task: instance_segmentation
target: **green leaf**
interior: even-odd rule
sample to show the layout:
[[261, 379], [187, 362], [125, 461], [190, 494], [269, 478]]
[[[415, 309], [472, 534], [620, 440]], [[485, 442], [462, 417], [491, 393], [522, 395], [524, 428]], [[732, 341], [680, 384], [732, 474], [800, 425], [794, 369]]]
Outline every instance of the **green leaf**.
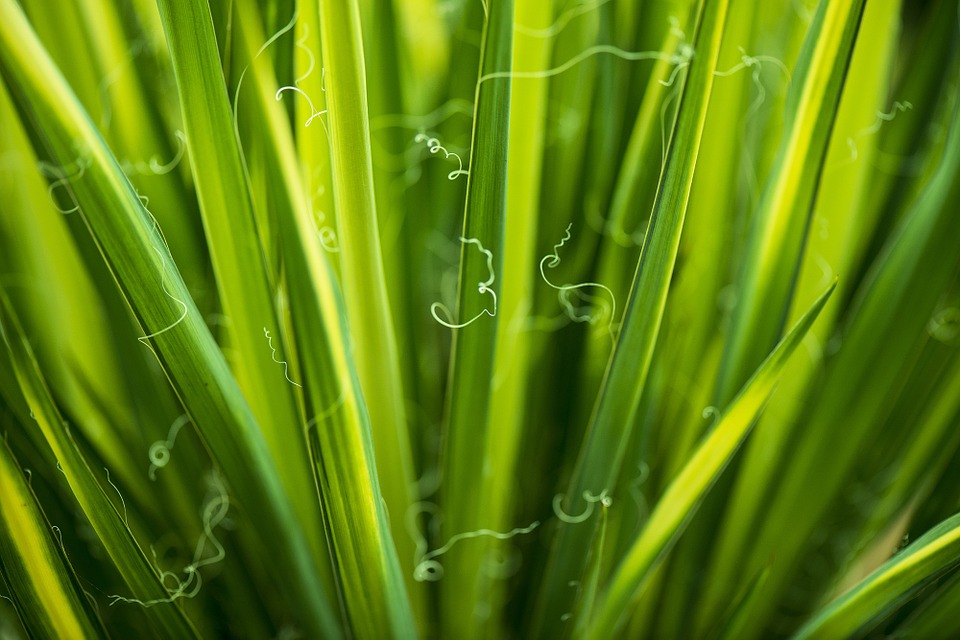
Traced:
[[407, 512], [414, 500], [412, 493], [414, 478], [410, 437], [408, 431], [397, 345], [388, 297], [378, 226], [363, 49], [361, 38], [359, 4], [356, 0], [320, 0], [320, 32], [326, 81], [326, 104], [328, 108], [333, 191], [339, 235], [343, 290], [354, 361], [368, 411], [376, 457], [376, 468], [392, 518], [394, 535], [403, 540], [405, 549], [410, 547], [404, 524]]
[[641, 534], [633, 543], [618, 567], [602, 597], [589, 637], [599, 639], [613, 636], [630, 604], [640, 591], [652, 570], [677, 540], [709, 490], [716, 481], [756, 422], [757, 417], [771, 394], [788, 359], [804, 337], [837, 285], [835, 281], [816, 301], [768, 357], [722, 414], [717, 425], [692, 455], [684, 467], [664, 493]]
[[[507, 189], [504, 216], [504, 252], [498, 302], [499, 327], [497, 332], [488, 423], [487, 446], [482, 455], [488, 462], [487, 481], [475, 490], [476, 502], [485, 506], [486, 519], [482, 525], [502, 532], [514, 528], [517, 503], [515, 488], [523, 434], [530, 419], [526, 409], [530, 375], [537, 361], [528, 323], [536, 292], [536, 277], [529, 265], [536, 263], [537, 212], [540, 201], [539, 185], [542, 172], [541, 160], [545, 144], [549, 79], [517, 77], [512, 79], [507, 165]], [[511, 68], [520, 73], [542, 70], [549, 65], [551, 41], [515, 30]], [[538, 0], [516, 0], [515, 22], [533, 28], [548, 28], [553, 17], [552, 5]], [[483, 603], [491, 609], [491, 616], [483, 623], [494, 630], [504, 622], [498, 619], [509, 597], [507, 581], [489, 580]], [[509, 543], [487, 538], [488, 546], [481, 553], [510, 553]]]
[[[121, 360], [110, 348], [113, 333], [104, 306], [68, 225], [70, 218], [57, 210], [42, 176], [36, 170], [38, 160], [6, 87], [0, 82], [0, 121], [5, 123], [5, 134], [0, 141], [0, 156], [17, 158], [17, 162], [0, 173], [0, 187], [4, 194], [4, 215], [0, 216], [0, 237], [4, 240], [0, 255], [0, 273], [9, 278], [16, 277], [49, 285], [42, 291], [12, 288], [7, 291], [27, 334], [32, 336], [38, 361], [57, 400], [78, 423], [78, 427], [116, 477], [135, 490], [135, 496], [148, 503], [149, 493], [142, 490], [137, 481], [143, 472], [130, 445], [135, 436], [136, 414], [123, 404], [108, 401], [125, 383]], [[84, 332], [84, 340], [70, 339], [77, 332]]]
[[[60, 414], [50, 394], [29, 344], [25, 338], [5, 292], [0, 288], [0, 333], [9, 352], [12, 364], [23, 394], [33, 412], [38, 424], [83, 512], [104, 544], [105, 548], [136, 599], [147, 601], [168, 599], [170, 595], [161, 582], [157, 570], [152, 567], [138, 544], [124, 519], [96, 479], [72, 437], [69, 427]], [[198, 635], [178, 606], [156, 606], [147, 608], [147, 613], [153, 623], [173, 637], [191, 638]], [[3, 492], [5, 502], [8, 494]]]
[[[487, 508], [483, 503], [484, 494], [476, 492], [477, 480], [486, 476], [484, 452], [493, 446], [489, 421], [495, 350], [500, 321], [494, 301], [503, 276], [505, 214], [507, 191], [507, 156], [509, 136], [510, 81], [507, 75], [511, 66], [513, 0], [492, 0], [486, 4], [487, 14], [483, 29], [479, 80], [477, 86], [466, 201], [463, 225], [457, 307], [451, 324], [466, 325], [454, 330], [442, 471], [446, 481], [441, 494], [445, 511], [441, 530], [445, 539], [489, 526], [482, 517]], [[475, 617], [479, 594], [480, 556], [467, 553], [461, 545], [444, 556], [444, 579], [440, 586], [443, 605], [442, 634], [454, 637], [471, 638], [482, 630]]]
[[[694, 40], [694, 53], [682, 93], [678, 117], [667, 153], [667, 158], [624, 317], [623, 326], [611, 357], [563, 504], [566, 513], [580, 513], [587, 506], [582, 497], [585, 491], [596, 495], [605, 490], [613, 491], [629, 439], [636, 411], [645, 386], [663, 315], [674, 266], [712, 87], [728, 4], [727, 0], [707, 0], [701, 4]], [[584, 560], [582, 550], [590, 546], [591, 528], [574, 526], [560, 526], [553, 544], [549, 565], [543, 579], [535, 621], [546, 626], [534, 633], [550, 635], [558, 620], [551, 612], [568, 610], [569, 590], [565, 585], [580, 578]]]
[[[326, 76], [326, 99], [329, 112], [334, 195], [341, 246], [343, 276], [347, 313], [355, 340], [357, 367], [380, 445], [383, 449], [383, 471], [388, 479], [409, 482], [412, 478], [408, 436], [406, 430], [395, 338], [392, 329], [381, 252], [373, 184], [372, 156], [358, 6], [356, 0], [333, 2], [320, 1], [321, 40], [323, 47], [323, 59], [329, 70]], [[396, 507], [406, 507], [410, 503], [398, 500]]]
[[896, 611], [922, 588], [960, 563], [960, 513], [942, 522], [888, 561], [847, 593], [825, 607], [800, 628], [793, 637], [797, 640], [820, 638], [860, 637], [873, 625]]
[[[80, 106], [12, 0], [0, 1], [0, 66], [33, 119], [43, 126], [45, 141], [61, 164], [68, 165], [79, 155], [89, 165], [83, 176], [69, 183], [86, 222], [118, 284], [146, 335], [140, 341], [152, 347], [184, 406], [223, 471], [232, 492], [242, 495], [247, 510], [257, 518], [256, 535], [245, 537], [247, 557], [256, 559], [266, 540], [286, 539], [269, 563], [271, 573], [306, 620], [302, 623], [316, 635], [338, 636], [338, 626], [314, 566], [314, 559], [256, 420], [174, 266], [162, 234]], [[219, 105], [229, 114], [215, 49], [212, 53], [216, 76], [209, 65], [193, 65], [200, 56], [195, 29], [210, 30], [209, 15], [191, 22], [189, 11], [177, 17], [192, 26], [182, 42], [195, 55], [187, 65], [194, 75], [214, 84], [220, 77], [222, 100], [211, 100], [207, 109], [191, 111], [201, 120], [196, 140], [190, 140], [192, 127], [188, 126], [188, 144], [214, 156], [237, 151], [230, 117], [207, 119]], [[263, 326], [272, 324], [269, 319], [257, 323], [257, 338], [247, 335], [253, 357], [267, 360], [254, 379], [267, 382], [279, 376], [281, 385], [276, 396], [258, 396], [259, 402], [279, 412], [291, 393], [263, 338]], [[221, 200], [228, 189], [226, 173], [210, 187]], [[215, 131], [204, 126], [230, 131], [212, 142], [203, 138]], [[236, 239], [252, 251], [257, 247], [256, 236]], [[253, 314], [244, 318], [244, 327], [256, 321]], [[256, 275], [250, 275], [251, 290], [255, 289]]]
[[720, 367], [715, 404], [723, 405], [777, 340], [786, 321], [826, 154], [850, 58], [852, 54], [865, 0], [826, 0], [819, 5], [792, 78], [785, 116], [787, 122], [775, 164], [767, 181], [750, 230], [737, 289], [738, 300]]
[[590, 551], [583, 583], [577, 585], [579, 594], [572, 617], [572, 621], [574, 626], [573, 637], [582, 638], [587, 636], [592, 625], [596, 607], [596, 603], [601, 584], [602, 570], [604, 566], [604, 556], [608, 517], [608, 507], [612, 502], [609, 497], [604, 496], [600, 499], [601, 511], [596, 523], [597, 531], [593, 537], [593, 541]]
[[30, 487], [5, 441], [0, 446], [0, 494], [4, 508], [0, 520], [0, 570], [6, 583], [11, 589], [17, 610], [25, 626], [34, 637], [83, 638], [97, 638], [105, 636], [105, 632], [78, 585], [77, 579], [64, 554], [55, 541], [52, 531]]
[[[195, 175], [197, 193], [224, 314], [229, 318], [228, 334], [233, 350], [231, 368], [268, 444], [286, 490], [310, 539], [316, 540], [322, 535], [315, 517], [315, 496], [303, 448], [290, 446], [302, 440], [303, 417], [297, 406], [295, 389], [276, 362], [277, 355], [286, 351], [273, 302], [276, 284], [269, 280], [248, 186], [220, 64], [209, 8], [203, 0], [167, 0], [158, 4], [171, 52], [191, 162], [198, 170]], [[191, 108], [196, 104], [205, 104], [205, 109]]]
[[[844, 345], [828, 365], [819, 392], [798, 419], [798, 426], [789, 454], [778, 470], [780, 480], [767, 495], [762, 513], [755, 521], [730, 521], [741, 540], [747, 541], [749, 568], [734, 555], [715, 558], [725, 574], [715, 574], [711, 584], [726, 585], [743, 575], [756, 575], [770, 564], [770, 578], [758, 610], [775, 607], [811, 538], [852, 477], [864, 465], [861, 449], [870, 446], [877, 427], [891, 409], [888, 404], [904, 386], [904, 376], [916, 357], [918, 341], [928, 338], [930, 317], [958, 269], [957, 238], [960, 233], [960, 219], [954, 214], [953, 203], [960, 202], [960, 113], [954, 105], [946, 152], [938, 171], [895, 230], [863, 280], [839, 335]], [[755, 610], [752, 620], [758, 624], [766, 617]], [[741, 480], [754, 483], [762, 475]], [[802, 521], [795, 518], [797, 512], [806, 514]]]
[[[244, 77], [249, 99], [239, 101], [246, 118], [257, 124], [246, 134], [259, 154], [256, 172], [265, 188], [263, 217], [269, 216], [271, 227], [276, 228], [293, 333], [298, 339], [286, 342], [296, 346], [296, 359], [300, 364], [297, 385], [302, 386], [307, 418], [305, 426], [309, 448], [299, 438], [287, 444], [293, 452], [309, 451], [320, 493], [320, 499], [337, 576], [353, 632], [362, 637], [409, 637], [416, 633], [387, 513], [381, 502], [381, 487], [391, 482], [390, 474], [378, 477], [365, 394], [361, 393], [351, 354], [351, 342], [343, 312], [344, 303], [306, 201], [287, 118], [275, 98], [277, 82], [265, 56], [258, 59], [254, 43], [259, 39], [249, 7], [240, 7], [238, 44], [251, 64]], [[403, 479], [392, 481], [395, 512], [404, 512], [410, 483]], [[403, 518], [395, 518], [396, 531], [403, 534]], [[387, 454], [397, 455], [395, 446], [387, 446]], [[379, 563], [366, 563], [366, 558], [381, 558]]]

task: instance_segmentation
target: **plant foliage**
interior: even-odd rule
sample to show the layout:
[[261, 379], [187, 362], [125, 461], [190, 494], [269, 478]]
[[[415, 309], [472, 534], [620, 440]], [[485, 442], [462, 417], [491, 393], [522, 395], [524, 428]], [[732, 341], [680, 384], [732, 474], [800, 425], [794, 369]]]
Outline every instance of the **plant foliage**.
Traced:
[[952, 637], [960, 635], [960, 271], [960, 8], [953, 0], [216, 0], [0, 0], [0, 637], [513, 638], [729, 638]]

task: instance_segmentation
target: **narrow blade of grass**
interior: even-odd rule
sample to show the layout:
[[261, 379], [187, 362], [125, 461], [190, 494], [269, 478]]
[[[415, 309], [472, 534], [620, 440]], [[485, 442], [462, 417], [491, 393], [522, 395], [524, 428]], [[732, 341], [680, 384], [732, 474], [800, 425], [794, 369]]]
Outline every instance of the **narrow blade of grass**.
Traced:
[[[810, 538], [854, 471], [863, 463], [858, 449], [869, 446], [877, 421], [884, 419], [888, 399], [895, 398], [915, 355], [917, 341], [926, 337], [929, 320], [939, 299], [957, 270], [957, 244], [960, 222], [953, 208], [960, 198], [960, 112], [954, 107], [946, 154], [938, 172], [895, 231], [859, 289], [841, 333], [843, 345], [825, 373], [821, 392], [803, 415], [777, 488], [769, 494], [761, 519], [729, 523], [741, 540], [749, 540], [751, 567], [746, 569], [736, 556], [716, 557], [717, 572], [709, 583], [719, 589], [744, 575], [754, 575], [770, 565], [770, 580], [753, 619], [759, 625], [769, 608], [775, 607]], [[792, 517], [799, 510], [807, 515], [801, 522]], [[763, 476], [742, 478], [744, 482], [757, 482]]]
[[[52, 398], [30, 347], [24, 336], [5, 292], [0, 288], [0, 331], [22, 392], [34, 415], [41, 430], [82, 509], [135, 598], [143, 601], [166, 600], [170, 594], [162, 584], [156, 571], [149, 563], [122, 516], [108, 497], [88, 466]], [[178, 606], [157, 606], [146, 609], [152, 622], [174, 637], [192, 638], [197, 636], [195, 629]]]
[[[166, 0], [159, 5], [175, 71], [190, 159], [196, 170], [196, 188], [224, 314], [229, 318], [228, 333], [232, 348], [231, 367], [270, 448], [277, 467], [290, 498], [310, 539], [319, 539], [322, 533], [315, 515], [315, 494], [303, 449], [294, 445], [302, 442], [302, 418], [297, 405], [296, 390], [275, 360], [278, 354], [286, 353], [274, 304], [276, 283], [269, 280], [264, 254], [271, 255], [261, 246], [247, 181], [235, 132], [208, 5], [202, 0]], [[206, 109], [191, 108], [196, 104], [206, 104]]]
[[603, 569], [605, 568], [604, 553], [609, 553], [609, 549], [605, 548], [608, 522], [608, 502], [612, 503], [609, 497], [603, 497], [600, 503], [601, 511], [596, 523], [597, 531], [594, 535], [587, 562], [587, 569], [585, 573], [583, 582], [575, 585], [579, 595], [575, 609], [572, 613], [570, 622], [573, 629], [572, 638], [583, 638], [587, 636], [592, 625], [594, 615], [596, 611], [596, 605], [601, 586], [601, 580], [605, 577]]
[[[454, 330], [442, 471], [445, 482], [442, 493], [444, 517], [441, 529], [445, 538], [490, 526], [484, 520], [486, 491], [477, 493], [477, 484], [489, 481], [485, 452], [491, 448], [489, 422], [495, 348], [500, 322], [492, 297], [483, 291], [500, 292], [505, 245], [504, 236], [507, 189], [507, 154], [509, 134], [510, 82], [507, 74], [511, 68], [513, 0], [493, 0], [485, 5], [488, 12], [483, 29], [479, 80], [477, 85], [461, 252], [458, 299], [452, 324], [470, 324]], [[445, 573], [440, 589], [443, 606], [442, 633], [452, 637], [471, 638], [480, 631], [475, 608], [481, 596], [479, 590], [480, 558], [458, 547], [444, 557]]]
[[787, 361], [804, 337], [836, 286], [835, 281], [820, 297], [774, 350], [723, 413], [717, 425], [693, 454], [659, 501], [643, 531], [627, 552], [603, 595], [589, 637], [599, 639], [613, 636], [631, 602], [642, 588], [651, 571], [676, 541], [706, 495], [749, 433], [765, 403], [771, 394]]
[[[113, 405], [105, 400], [125, 386], [120, 361], [110, 351], [111, 334], [105, 310], [89, 301], [99, 299], [93, 280], [70, 233], [68, 217], [56, 210], [47, 185], [36, 170], [38, 160], [5, 85], [0, 82], [0, 122], [4, 122], [4, 134], [0, 140], [0, 156], [17, 158], [16, 163], [0, 173], [0, 189], [4, 194], [4, 213], [0, 218], [0, 238], [6, 241], [0, 251], [0, 277], [18, 277], [32, 283], [46, 283], [50, 289], [11, 288], [8, 293], [24, 328], [33, 338], [38, 361], [58, 401], [80, 423], [79, 428], [116, 475], [132, 487], [143, 473], [129, 444], [135, 437], [135, 413], [122, 405]], [[73, 331], [86, 331], [85, 340], [70, 340]], [[137, 498], [147, 499], [147, 492], [137, 491]]]
[[[145, 331], [144, 344], [150, 343], [181, 401], [221, 467], [232, 491], [242, 495], [249, 513], [256, 515], [258, 526], [244, 538], [251, 559], [262, 546], [255, 541], [286, 540], [270, 563], [272, 574], [305, 619], [303, 625], [318, 635], [336, 636], [340, 633], [327, 597], [313, 567], [315, 562], [257, 423], [225, 361], [178, 274], [158, 228], [40, 44], [13, 1], [0, 1], [0, 64], [35, 121], [44, 125], [45, 140], [60, 163], [68, 164], [80, 153], [90, 162], [85, 174], [70, 184], [84, 218], [129, 305]], [[256, 351], [266, 353], [265, 371], [277, 372], [269, 350], [263, 343], [263, 324], [258, 325]], [[213, 121], [232, 130], [221, 142], [235, 145], [230, 118]], [[191, 21], [189, 11], [179, 17], [200, 29], [210, 17]], [[261, 402], [280, 401], [289, 391], [283, 387], [277, 396], [261, 396]], [[198, 45], [191, 25], [189, 48]], [[210, 71], [209, 66], [192, 67], [192, 72]], [[202, 119], [211, 110], [193, 110]], [[217, 108], [214, 100], [207, 106]]]
[[[610, 361], [563, 505], [566, 513], [580, 513], [585, 509], [584, 491], [597, 495], [604, 490], [613, 490], [630, 436], [636, 409], [644, 388], [665, 305], [678, 247], [713, 81], [728, 4], [727, 0], [706, 0], [701, 6], [694, 38], [695, 53], [684, 85], [677, 123], [667, 153], [667, 160], [638, 264], [621, 332]], [[589, 527], [561, 525], [555, 538], [536, 613], [537, 634], [553, 635], [559, 622], [558, 612], [569, 611], [570, 591], [566, 584], [581, 577], [584, 561], [582, 549], [589, 547], [592, 531]]]
[[888, 561], [846, 594], [818, 612], [792, 637], [796, 640], [858, 637], [866, 632], [871, 624], [880, 621], [897, 610], [920, 589], [960, 563], [960, 513], [938, 525]]
[[[256, 171], [265, 177], [259, 182], [267, 186], [265, 215], [269, 215], [284, 251], [281, 257], [293, 328], [298, 339], [287, 342], [296, 346], [296, 355], [308, 418], [305, 428], [340, 586], [353, 633], [360, 637], [411, 637], [416, 633], [386, 510], [382, 502], [369, 419], [353, 363], [342, 298], [305, 200], [288, 120], [275, 99], [277, 82], [265, 57], [255, 59], [250, 32], [256, 33], [251, 13], [241, 6], [238, 45], [247, 49], [250, 65], [246, 76], [251, 94], [247, 117], [257, 124], [245, 135], [254, 142], [262, 160]], [[410, 481], [392, 481], [393, 492], [383, 491], [389, 505], [404, 506]], [[380, 557], [377, 564], [365, 564], [364, 558]], [[397, 518], [396, 531], [402, 531], [403, 518]]]
[[954, 573], [952, 577], [944, 581], [942, 585], [937, 588], [937, 592], [933, 594], [896, 628], [896, 634], [901, 634], [905, 637], [926, 638], [933, 638], [939, 635], [945, 637], [956, 637], [960, 632], [960, 621], [956, 614], [960, 607], [960, 575]]
[[[343, 301], [300, 182], [294, 143], [285, 113], [275, 99], [277, 82], [265, 56], [256, 59], [254, 16], [242, 7], [238, 16], [239, 33], [234, 45], [246, 52], [250, 64], [245, 77], [250, 99], [240, 103], [248, 109], [246, 116], [258, 125], [247, 133], [260, 153], [257, 170], [266, 189], [264, 215], [269, 215], [277, 236], [295, 339], [287, 342], [296, 346], [296, 356], [308, 417], [305, 428], [340, 587], [353, 631], [359, 637], [414, 637], [415, 627], [387, 513], [381, 500], [389, 493], [380, 489], [391, 476], [378, 476], [370, 420], [353, 363]], [[401, 485], [390, 497], [405, 501], [410, 481], [393, 481]], [[395, 531], [404, 533], [402, 517], [394, 518]], [[381, 444], [389, 454], [394, 443]], [[405, 504], [393, 502], [396, 511]]]
[[820, 3], [793, 76], [786, 111], [787, 124], [777, 158], [754, 217], [738, 284], [738, 301], [720, 368], [715, 404], [724, 405], [779, 337], [787, 317], [828, 145], [864, 5], [864, 0], [833, 0]]
[[321, 39], [325, 69], [332, 161], [333, 190], [340, 244], [340, 262], [343, 276], [344, 294], [357, 371], [369, 413], [377, 456], [377, 470], [383, 482], [384, 494], [399, 534], [407, 510], [412, 503], [413, 467], [396, 340], [384, 274], [374, 191], [371, 142], [358, 0], [320, 0]]
[[99, 638], [106, 634], [81, 590], [75, 574], [54, 539], [53, 533], [36, 499], [6, 442], [0, 442], [0, 492], [4, 506], [0, 522], [0, 571], [6, 584], [10, 587], [17, 611], [25, 626], [34, 637], [82, 638]]
[[[528, 324], [535, 297], [535, 274], [528, 266], [536, 263], [537, 212], [540, 200], [539, 188], [546, 131], [545, 120], [549, 82], [547, 78], [513, 78], [512, 83], [507, 165], [508, 169], [504, 233], [505, 241], [498, 312], [502, 323], [497, 331], [485, 457], [491, 466], [485, 481], [477, 491], [479, 504], [485, 504], [489, 521], [483, 525], [499, 531], [507, 531], [515, 526], [518, 457], [525, 426], [530, 418], [527, 412], [528, 377], [536, 361]], [[549, 66], [550, 40], [515, 31], [512, 67], [517, 72], [538, 71]], [[515, 22], [534, 28], [548, 28], [554, 15], [551, 4], [538, 0], [516, 0]], [[507, 597], [507, 580], [490, 579], [485, 604], [490, 607], [491, 615], [485, 623], [493, 634], [504, 628], [501, 616]], [[501, 552], [507, 555], [510, 542], [490, 540], [482, 554]]]

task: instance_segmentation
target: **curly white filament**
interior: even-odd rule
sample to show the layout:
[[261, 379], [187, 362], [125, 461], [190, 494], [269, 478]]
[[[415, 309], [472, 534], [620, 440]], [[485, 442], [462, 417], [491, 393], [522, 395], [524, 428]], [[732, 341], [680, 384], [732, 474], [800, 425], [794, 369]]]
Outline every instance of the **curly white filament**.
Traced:
[[[473, 323], [485, 314], [495, 318], [497, 311], [497, 296], [495, 291], [491, 288], [495, 280], [495, 275], [493, 267], [493, 256], [492, 252], [484, 248], [482, 244], [478, 239], [460, 237], [461, 242], [468, 244], [475, 244], [481, 253], [485, 255], [490, 278], [478, 284], [478, 293], [483, 294], [490, 294], [493, 299], [493, 310], [483, 309], [468, 321], [461, 323], [454, 323], [451, 314], [445, 305], [435, 301], [431, 306], [431, 314], [437, 322], [446, 327], [453, 329], [463, 328]], [[441, 318], [437, 312], [441, 310], [447, 319]]]
[[183, 321], [186, 317], [188, 313], [188, 307], [186, 303], [172, 294], [167, 287], [166, 280], [166, 256], [170, 253], [169, 246], [161, 229], [156, 219], [144, 204], [144, 209], [150, 217], [154, 224], [153, 229], [158, 235], [166, 250], [166, 254], [154, 246], [154, 249], [160, 261], [161, 279], [161, 287], [166, 296], [178, 304], [182, 310], [180, 316], [171, 324], [155, 332], [139, 337], [138, 341], [151, 348], [149, 341], [154, 338], [171, 330]]
[[535, 521], [526, 527], [515, 528], [507, 532], [499, 532], [488, 529], [480, 529], [454, 535], [444, 545], [437, 549], [423, 554], [414, 572], [414, 578], [419, 582], [440, 580], [443, 575], [443, 566], [434, 559], [449, 551], [458, 541], [479, 537], [489, 537], [500, 540], [506, 540], [516, 536], [530, 533], [540, 525], [539, 521]]
[[608, 494], [608, 490], [604, 489], [597, 495], [592, 494], [589, 490], [583, 490], [582, 497], [587, 504], [583, 512], [578, 515], [571, 515], [566, 513], [562, 508], [562, 503], [565, 497], [564, 494], [555, 494], [552, 505], [556, 517], [563, 522], [569, 524], [578, 524], [584, 522], [590, 518], [594, 511], [595, 503], [599, 503], [605, 508], [612, 506], [612, 499]]
[[616, 299], [614, 293], [605, 285], [594, 282], [586, 282], [575, 284], [568, 284], [558, 285], [552, 282], [546, 275], [546, 268], [556, 268], [560, 263], [559, 251], [571, 238], [572, 222], [566, 228], [564, 237], [553, 248], [553, 252], [543, 257], [539, 264], [540, 274], [545, 283], [552, 288], [558, 291], [558, 298], [569, 318], [574, 322], [586, 322], [592, 325], [599, 320], [601, 314], [578, 314], [579, 309], [572, 304], [569, 298], [569, 293], [576, 293], [585, 288], [593, 287], [605, 291], [611, 298], [607, 328], [611, 338], [615, 338], [616, 332], [614, 325], [614, 321], [616, 314]]
[[165, 467], [170, 462], [171, 456], [171, 451], [174, 447], [179, 431], [191, 420], [187, 414], [181, 414], [172, 424], [165, 440], [160, 440], [156, 441], [149, 447], [148, 454], [151, 464], [147, 474], [152, 481], [156, 481], [156, 473], [157, 469]]
[[461, 175], [469, 175], [468, 171], [463, 169], [463, 163], [461, 157], [456, 153], [448, 151], [440, 142], [437, 138], [429, 136], [422, 132], [417, 134], [414, 140], [418, 143], [425, 143], [430, 153], [435, 154], [443, 152], [445, 159], [455, 158], [458, 163], [458, 169], [450, 172], [447, 177], [450, 181], [454, 180]]
[[268, 346], [271, 350], [271, 357], [274, 362], [278, 364], [282, 364], [284, 368], [284, 376], [287, 381], [298, 388], [302, 388], [302, 385], [292, 380], [289, 376], [289, 363], [285, 360], [281, 360], [277, 358], [277, 351], [272, 342], [272, 337], [268, 329], [263, 327], [264, 335], [268, 342]]

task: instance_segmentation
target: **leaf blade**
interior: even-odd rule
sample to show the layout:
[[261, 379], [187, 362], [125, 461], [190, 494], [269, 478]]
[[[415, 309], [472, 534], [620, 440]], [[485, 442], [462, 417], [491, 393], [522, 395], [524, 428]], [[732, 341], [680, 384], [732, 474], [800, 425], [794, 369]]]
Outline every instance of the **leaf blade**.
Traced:
[[708, 435], [664, 493], [643, 531], [631, 546], [611, 580], [611, 584], [604, 593], [595, 624], [590, 631], [590, 638], [598, 639], [608, 637], [616, 631], [621, 616], [658, 561], [676, 540], [702, 500], [751, 430], [759, 413], [772, 392], [787, 360], [802, 340], [836, 287], [835, 280], [767, 358], [724, 412], [714, 430]]

